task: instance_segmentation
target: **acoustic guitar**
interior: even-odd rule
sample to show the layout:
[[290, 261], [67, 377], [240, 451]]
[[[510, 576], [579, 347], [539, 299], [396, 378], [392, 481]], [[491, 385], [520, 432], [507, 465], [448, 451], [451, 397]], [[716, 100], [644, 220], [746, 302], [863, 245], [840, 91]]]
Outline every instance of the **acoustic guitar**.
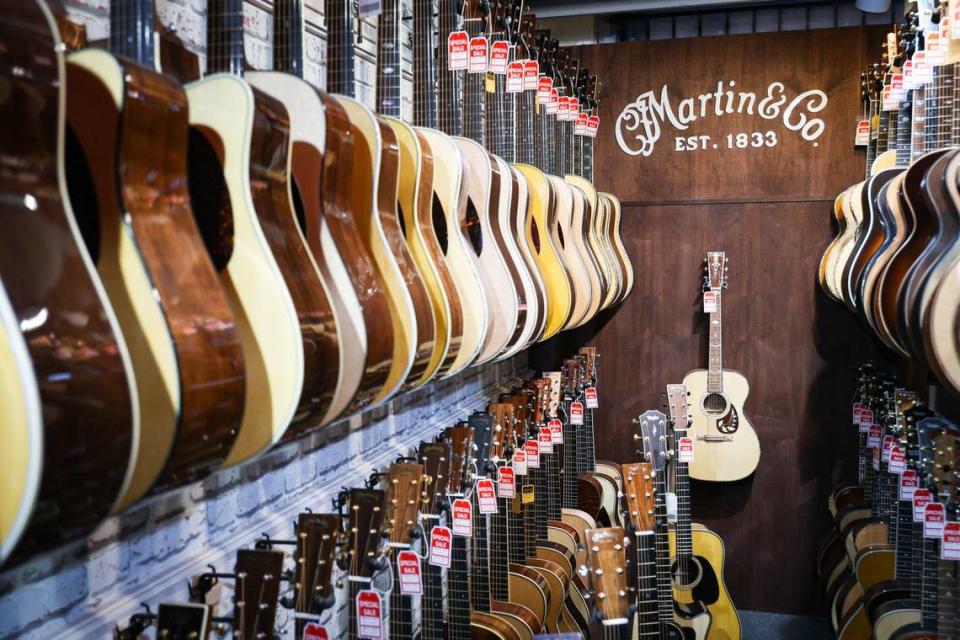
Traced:
[[420, 563], [419, 557], [411, 551], [415, 538], [419, 538], [420, 509], [424, 496], [424, 467], [421, 463], [397, 462], [392, 464], [381, 478], [381, 482], [386, 482], [384, 510], [385, 533], [389, 535], [388, 550], [394, 578], [393, 590], [389, 600], [389, 638], [413, 640], [414, 628], [412, 612], [413, 596], [404, 593], [404, 563], [412, 561]]
[[157, 637], [174, 640], [200, 640], [208, 637], [210, 632], [212, 615], [210, 606], [206, 604], [192, 603], [162, 603], [158, 606], [156, 623]]
[[382, 557], [381, 540], [385, 524], [385, 493], [380, 490], [361, 488], [354, 488], [349, 491], [346, 505], [348, 512], [346, 527], [345, 561], [348, 586], [349, 627], [347, 636], [354, 639], [361, 637], [360, 630], [361, 617], [359, 610], [361, 606], [361, 596], [372, 597], [380, 602], [379, 614], [382, 618], [375, 622], [382, 628], [383, 603], [373, 589], [372, 580], [374, 573], [387, 568], [386, 559]]
[[591, 529], [586, 531], [586, 540], [590, 587], [593, 598], [594, 614], [599, 630], [593, 633], [591, 637], [620, 640], [627, 640], [631, 638], [630, 605], [627, 591], [626, 548], [629, 543], [620, 527]]
[[[292, 607], [297, 616], [295, 630], [298, 636], [302, 637], [306, 626], [312, 623], [318, 623], [323, 612], [329, 610], [335, 603], [335, 594], [332, 579], [337, 548], [340, 538], [341, 517], [336, 514], [301, 513], [298, 517], [295, 528], [296, 548], [293, 556], [295, 562]], [[289, 605], [289, 598], [280, 602]]]
[[236, 640], [252, 640], [273, 636], [276, 622], [276, 614], [281, 584], [284, 556], [281, 551], [256, 549], [239, 549], [237, 553], [235, 568], [236, 582], [234, 600], [233, 633]]
[[751, 475], [759, 463], [760, 447], [756, 433], [742, 411], [749, 391], [749, 384], [743, 374], [722, 368], [721, 290], [727, 285], [726, 253], [713, 251], [707, 254], [705, 285], [705, 300], [711, 296], [715, 304], [708, 309], [709, 341], [708, 369], [691, 371], [684, 377], [683, 384], [695, 399], [691, 411], [694, 453], [694, 460], [690, 465], [690, 477], [699, 480], [722, 482], [739, 480]]

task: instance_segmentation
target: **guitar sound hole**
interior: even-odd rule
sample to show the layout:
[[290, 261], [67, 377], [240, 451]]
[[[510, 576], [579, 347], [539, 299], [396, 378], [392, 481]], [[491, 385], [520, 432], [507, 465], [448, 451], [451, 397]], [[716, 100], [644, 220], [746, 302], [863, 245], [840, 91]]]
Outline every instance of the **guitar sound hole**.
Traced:
[[101, 240], [101, 232], [97, 196], [92, 174], [86, 157], [72, 128], [68, 124], [66, 128], [65, 145], [65, 170], [71, 207], [85, 245], [94, 263], [98, 262]]
[[675, 585], [689, 590], [700, 583], [702, 576], [702, 570], [699, 562], [694, 556], [682, 561], [678, 559], [674, 564], [672, 568], [673, 581]]
[[444, 255], [447, 255], [448, 243], [448, 232], [443, 208], [436, 193], [434, 193], [433, 198], [432, 215], [433, 229], [439, 245]]
[[471, 198], [468, 198], [466, 215], [462, 226], [477, 256], [480, 256], [483, 248], [482, 243], [482, 233], [480, 220], [475, 206]]
[[728, 407], [728, 403], [725, 397], [719, 393], [709, 393], [703, 400], [702, 405], [704, 410], [707, 414], [719, 416], [725, 414]]
[[[188, 188], [195, 220], [206, 248], [215, 268], [219, 272], [226, 268], [233, 251], [233, 234], [232, 211], [229, 199], [229, 192], [224, 178], [219, 154], [210, 139], [199, 128], [191, 127], [189, 134], [188, 157]], [[217, 136], [212, 131], [211, 136]]]

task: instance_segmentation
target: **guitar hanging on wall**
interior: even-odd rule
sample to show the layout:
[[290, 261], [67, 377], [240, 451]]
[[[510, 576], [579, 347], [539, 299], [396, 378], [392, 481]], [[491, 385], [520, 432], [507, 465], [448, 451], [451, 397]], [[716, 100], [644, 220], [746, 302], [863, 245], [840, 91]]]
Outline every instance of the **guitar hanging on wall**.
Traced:
[[722, 368], [721, 290], [727, 287], [727, 269], [725, 252], [707, 252], [707, 270], [704, 292], [704, 310], [709, 316], [709, 343], [708, 368], [691, 371], [684, 378], [683, 383], [690, 392], [692, 399], [691, 414], [695, 456], [689, 467], [690, 477], [698, 480], [724, 482], [740, 480], [752, 474], [759, 463], [760, 447], [756, 433], [743, 412], [743, 406], [749, 393], [749, 383], [741, 373]]

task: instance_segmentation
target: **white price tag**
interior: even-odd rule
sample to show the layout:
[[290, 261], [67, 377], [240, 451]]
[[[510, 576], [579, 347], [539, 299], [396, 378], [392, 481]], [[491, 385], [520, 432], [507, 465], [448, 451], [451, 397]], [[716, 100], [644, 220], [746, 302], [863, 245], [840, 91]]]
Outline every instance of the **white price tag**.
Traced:
[[888, 435], [883, 438], [881, 453], [881, 462], [887, 463], [890, 459], [890, 454], [891, 450], [895, 443], [895, 437]]
[[587, 135], [587, 128], [588, 114], [584, 112], [580, 112], [577, 116], [575, 126], [575, 135], [579, 135], [582, 136]]
[[938, 539], [942, 538], [945, 520], [945, 508], [943, 504], [935, 502], [931, 502], [926, 505], [924, 513], [923, 530], [924, 537]]
[[855, 143], [854, 141], [855, 146], [866, 146], [869, 144], [870, 136], [870, 121], [867, 119], [858, 121], [856, 126]]
[[597, 391], [595, 387], [589, 387], [584, 391], [585, 399], [585, 405], [587, 409], [595, 409], [599, 408]]
[[548, 427], [541, 427], [538, 432], [538, 438], [539, 454], [552, 454], [553, 452], [552, 434]]
[[327, 629], [323, 626], [319, 624], [311, 622], [304, 627], [301, 640], [329, 640], [329, 634]]
[[452, 532], [449, 528], [437, 525], [432, 528], [430, 536], [430, 543], [429, 564], [442, 568], [449, 568], [451, 564]]
[[538, 78], [537, 93], [537, 102], [544, 106], [548, 106], [550, 102], [553, 83], [552, 78], [547, 76], [543, 76]]
[[549, 101], [546, 105], [546, 110], [548, 114], [552, 114], [556, 115], [558, 113], [559, 95], [559, 91], [555, 88], [550, 89]]
[[495, 74], [499, 75], [503, 75], [507, 74], [510, 46], [508, 41], [504, 40], [499, 40], [494, 42], [490, 46], [490, 53], [489, 70]]
[[905, 501], [912, 501], [915, 492], [919, 485], [919, 479], [916, 470], [907, 469], [900, 474], [899, 489], [899, 499]]
[[379, 640], [383, 639], [382, 618], [382, 607], [379, 593], [373, 590], [362, 590], [356, 595], [357, 634], [358, 638], [370, 640]]
[[906, 457], [905, 453], [900, 446], [895, 444], [891, 449], [887, 468], [889, 473], [898, 474], [902, 474], [905, 470]]
[[708, 314], [717, 312], [718, 308], [717, 299], [717, 293], [713, 291], [705, 291], [703, 294], [703, 307], [704, 313]]
[[693, 439], [689, 437], [682, 437], [677, 440], [677, 449], [678, 461], [684, 463], [692, 463], [694, 460], [694, 456]]
[[397, 559], [400, 587], [400, 593], [404, 595], [418, 595], [422, 594], [422, 584], [420, 558], [414, 551], [405, 550], [398, 553]]
[[527, 439], [524, 444], [524, 449], [526, 456], [527, 467], [530, 469], [537, 469], [540, 467], [539, 452], [539, 444], [537, 440], [533, 439]]
[[523, 90], [526, 91], [530, 90], [534, 91], [538, 91], [539, 77], [539, 63], [535, 60], [524, 60], [523, 85]]
[[489, 514], [497, 512], [496, 491], [494, 485], [493, 480], [484, 478], [477, 480], [476, 489], [478, 500], [478, 509], [481, 514]]
[[468, 73], [486, 73], [488, 62], [488, 41], [483, 35], [470, 39], [469, 44], [469, 52]]
[[594, 138], [596, 137], [599, 128], [600, 120], [599, 116], [593, 115], [588, 118], [587, 127], [587, 132], [589, 137]]
[[940, 558], [943, 560], [960, 560], [960, 522], [948, 522], [944, 524], [940, 548]]
[[[861, 416], [864, 408], [862, 403], [856, 401], [853, 405], [853, 425], [860, 426]], [[863, 121], [868, 123], [869, 127], [869, 121]]]
[[465, 31], [454, 31], [448, 37], [448, 70], [466, 70], [468, 66], [469, 37]]
[[527, 474], [527, 468], [526, 451], [522, 450], [515, 451], [512, 462], [514, 471], [517, 476], [522, 476]]
[[871, 429], [873, 425], [873, 414], [872, 410], [868, 409], [863, 409], [859, 425], [859, 432], [869, 434]]
[[551, 419], [548, 423], [547, 427], [550, 431], [553, 445], [563, 445], [563, 430], [561, 421], [558, 419]]
[[932, 495], [930, 489], [920, 488], [916, 488], [913, 494], [913, 521], [918, 523], [923, 522], [926, 505], [932, 502]]
[[470, 537], [472, 534], [472, 505], [468, 500], [462, 499], [458, 499], [453, 501], [451, 509], [452, 515], [452, 531], [454, 535], [465, 537]]
[[569, 421], [572, 426], [582, 426], [584, 423], [584, 407], [582, 403], [578, 402], [572, 402], [570, 408], [570, 416]]
[[881, 428], [879, 424], [870, 424], [867, 441], [867, 446], [873, 448], [879, 448], [881, 445]]
[[507, 466], [499, 467], [497, 487], [498, 497], [506, 499], [511, 499], [515, 498], [515, 477], [514, 468]]
[[523, 62], [519, 61], [510, 62], [506, 71], [506, 78], [505, 89], [507, 93], [519, 93], [523, 91], [524, 71], [523, 66]]

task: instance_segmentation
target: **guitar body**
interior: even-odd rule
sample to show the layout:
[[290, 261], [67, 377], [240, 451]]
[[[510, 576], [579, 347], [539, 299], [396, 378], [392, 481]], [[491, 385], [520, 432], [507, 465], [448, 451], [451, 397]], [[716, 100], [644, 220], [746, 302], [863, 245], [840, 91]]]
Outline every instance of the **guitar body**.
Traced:
[[601, 271], [595, 256], [589, 245], [588, 237], [590, 225], [598, 205], [598, 195], [590, 182], [578, 176], [569, 175], [565, 177], [567, 183], [582, 193], [584, 197], [584, 206], [579, 210], [575, 209], [571, 234], [571, 238], [585, 266], [589, 280], [590, 297], [585, 314], [577, 326], [581, 325], [593, 318], [598, 311], [605, 294]]
[[523, 565], [509, 564], [509, 590], [511, 602], [521, 605], [533, 613], [536, 620], [535, 632], [539, 633], [548, 617], [549, 611], [549, 604], [548, 600], [549, 586], [545, 578], [536, 569]]
[[[326, 341], [304, 344], [304, 358], [323, 359], [327, 371], [322, 380], [305, 380], [305, 386], [315, 388], [322, 415], [314, 426], [321, 426], [330, 422], [343, 412], [361, 384], [366, 356], [364, 317], [347, 268], [337, 249], [323, 212], [325, 206], [335, 209], [345, 201], [343, 190], [324, 193], [324, 158], [327, 153], [349, 166], [349, 153], [341, 151], [345, 134], [343, 122], [334, 116], [328, 118], [323, 96], [306, 82], [290, 74], [274, 72], [252, 72], [244, 76], [248, 83], [282, 102], [289, 118], [291, 139], [290, 166], [290, 187], [294, 197], [295, 213], [298, 227], [331, 306], [331, 315], [321, 327]], [[302, 425], [294, 424], [288, 435], [300, 434]], [[311, 241], [311, 231], [317, 237]]]
[[[242, 341], [190, 204], [187, 167], [189, 128], [186, 92], [171, 79], [100, 50], [87, 49], [69, 56], [67, 113], [73, 141], [66, 161], [72, 201], [85, 217], [79, 223], [96, 242], [92, 256], [119, 320], [130, 354], [138, 391], [143, 447], [135, 465], [134, 479], [119, 506], [127, 506], [150, 490], [167, 488], [201, 478], [223, 464], [236, 441], [245, 406], [245, 374]], [[229, 254], [229, 230], [218, 248]], [[158, 135], [165, 136], [162, 148], [155, 144]], [[76, 431], [76, 415], [70, 417]]]
[[635, 280], [635, 276], [632, 263], [624, 245], [621, 234], [622, 208], [620, 201], [614, 195], [607, 193], [602, 194], [609, 202], [610, 209], [612, 216], [612, 225], [613, 233], [612, 237], [614, 250], [620, 255], [622, 264], [624, 271], [624, 279], [618, 300], [622, 301], [631, 293]]
[[442, 250], [461, 304], [463, 323], [460, 348], [456, 353], [448, 353], [437, 373], [438, 376], [452, 375], [474, 362], [483, 346], [490, 320], [491, 309], [480, 274], [477, 255], [469, 244], [463, 231], [466, 214], [466, 190], [463, 161], [457, 147], [451, 138], [440, 132], [432, 129], [417, 129], [419, 133], [426, 139], [433, 155], [432, 219], [439, 246]]
[[405, 239], [412, 258], [417, 265], [430, 299], [436, 338], [430, 358], [422, 372], [408, 380], [405, 388], [414, 388], [428, 382], [437, 371], [452, 348], [455, 354], [459, 349], [463, 328], [460, 301], [433, 228], [432, 207], [434, 160], [426, 138], [401, 121], [393, 118], [386, 118], [398, 139], [401, 163], [398, 204], [405, 234]]
[[502, 620], [508, 623], [520, 637], [526, 640], [532, 640], [535, 634], [536, 619], [532, 612], [518, 604], [496, 601], [491, 602], [491, 603], [491, 613]]
[[864, 299], [865, 277], [876, 253], [880, 251], [886, 239], [886, 228], [878, 201], [880, 196], [893, 178], [900, 173], [896, 168], [872, 175], [863, 193], [864, 218], [862, 230], [853, 254], [853, 263], [849, 274], [850, 286], [858, 313], [864, 319], [868, 319], [866, 315], [867, 303]]
[[585, 200], [580, 192], [556, 176], [549, 176], [556, 199], [556, 216], [550, 232], [571, 280], [573, 293], [573, 306], [569, 317], [563, 328], [567, 329], [582, 323], [589, 309], [592, 295], [590, 279], [584, 262], [573, 239], [575, 230], [574, 223], [576, 219], [582, 219]]
[[[298, 309], [317, 309], [317, 325], [322, 327], [324, 314], [334, 322], [319, 275], [301, 272], [301, 261], [308, 253], [302, 236], [295, 238], [300, 247], [290, 246], [289, 254], [282, 249], [298, 231], [287, 195], [286, 163], [289, 135], [286, 114], [276, 110], [277, 104], [235, 75], [215, 74], [187, 86], [191, 124], [189, 166], [192, 205], [201, 229], [233, 228], [234, 250], [228, 255], [220, 255], [217, 236], [205, 238], [215, 265], [222, 265], [218, 275], [234, 311], [243, 345], [248, 380], [243, 424], [226, 464], [237, 464], [259, 454], [279, 440], [296, 415], [309, 416], [312, 411], [300, 401], [308, 379], [311, 385], [323, 384], [324, 364], [313, 360], [308, 371], [305, 357], [324, 336], [311, 328], [311, 313], [298, 314]], [[270, 151], [265, 144], [279, 143], [276, 160], [264, 155]]]
[[566, 575], [561, 566], [555, 562], [539, 557], [527, 559], [526, 565], [539, 573], [546, 583], [547, 609], [545, 617], [542, 624], [544, 629], [549, 632], [558, 632], [566, 597], [566, 584], [565, 579]]
[[517, 319], [510, 337], [497, 356], [502, 359], [506, 353], [511, 352], [520, 339], [527, 326], [530, 298], [533, 294], [532, 285], [516, 245], [513, 234], [516, 200], [518, 196], [515, 192], [516, 184], [511, 166], [499, 156], [491, 153], [489, 156], [491, 164], [491, 208], [489, 214], [491, 234], [498, 252], [501, 256], [516, 292]]
[[907, 599], [906, 595], [898, 600], [889, 600], [875, 609], [875, 615], [870, 617], [873, 621], [873, 637], [877, 640], [891, 640], [905, 629], [922, 623], [922, 615], [919, 602]]
[[689, 613], [694, 614], [694, 606], [701, 605], [705, 606], [709, 615], [704, 623], [704, 615], [692, 615], [689, 624], [682, 624], [686, 628], [703, 628], [705, 624], [711, 639], [728, 640], [738, 640], [741, 636], [741, 625], [737, 611], [732, 602], [723, 579], [725, 549], [722, 540], [718, 535], [701, 525], [694, 523], [692, 527], [693, 555], [694, 566], [689, 568], [690, 585], [678, 585], [677, 580], [676, 540], [673, 530], [669, 535], [671, 560], [671, 572], [674, 578], [673, 591], [676, 604], [689, 609]]
[[598, 221], [598, 226], [596, 230], [598, 243], [606, 258], [612, 281], [614, 284], [608, 292], [608, 296], [602, 307], [607, 308], [620, 299], [624, 291], [626, 275], [616, 256], [611, 242], [615, 204], [614, 199], [610, 198]]
[[[387, 372], [381, 388], [371, 390], [372, 396], [363, 395], [364, 404], [378, 404], [398, 391], [412, 368], [417, 351], [416, 321], [414, 316], [413, 305], [406, 283], [391, 249], [383, 223], [383, 207], [396, 202], [397, 172], [399, 165], [399, 150], [384, 139], [379, 120], [368, 108], [351, 98], [334, 96], [347, 115], [354, 133], [354, 162], [351, 174], [351, 187], [355, 197], [352, 212], [365, 251], [372, 259], [374, 273], [368, 274], [384, 294], [388, 313], [384, 319], [390, 322], [392, 340], [390, 357], [381, 362]], [[369, 343], [373, 329], [368, 323], [368, 363], [370, 363]], [[353, 410], [361, 406], [355, 401]]]
[[889, 265], [906, 237], [906, 227], [900, 199], [903, 175], [902, 171], [889, 182], [880, 199], [880, 203], [888, 228], [889, 239], [885, 246], [879, 251], [868, 275], [864, 290], [864, 306], [873, 327], [881, 339], [888, 347], [897, 352], [906, 353], [895, 340], [883, 311], [880, 294]]
[[707, 393], [707, 370], [693, 370], [684, 377], [683, 383], [690, 393], [691, 402], [692, 432], [695, 455], [689, 466], [690, 477], [699, 480], [723, 482], [740, 480], [752, 474], [759, 462], [760, 446], [756, 433], [744, 414], [742, 409], [749, 393], [749, 384], [743, 374], [724, 368], [723, 373], [723, 407], [708, 413], [703, 404], [718, 395]]
[[527, 244], [533, 256], [543, 280], [546, 292], [547, 305], [546, 324], [541, 340], [545, 340], [561, 330], [570, 314], [573, 306], [573, 292], [571, 282], [549, 231], [553, 205], [552, 198], [552, 187], [547, 176], [538, 169], [529, 165], [518, 164], [517, 167], [526, 178], [529, 189], [529, 200], [527, 222], [525, 231]]
[[526, 324], [514, 346], [505, 353], [504, 357], [508, 357], [527, 347], [542, 335], [546, 322], [546, 291], [541, 275], [528, 245], [525, 232], [529, 207], [529, 189], [526, 177], [514, 166], [510, 166], [513, 179], [513, 191], [514, 197], [511, 203], [512, 243], [516, 250], [518, 266], [528, 283]]
[[842, 276], [852, 248], [852, 243], [858, 231], [858, 222], [854, 215], [851, 203], [854, 194], [862, 185], [854, 185], [843, 192], [840, 205], [844, 222], [842, 232], [838, 239], [836, 248], [831, 254], [831, 261], [827, 267], [828, 271], [827, 276], [832, 291], [839, 302], [846, 304], [845, 293], [842, 281]]
[[866, 182], [861, 182], [854, 186], [850, 192], [848, 202], [851, 220], [847, 223], [851, 230], [849, 238], [841, 249], [837, 267], [838, 271], [837, 275], [838, 285], [841, 294], [841, 298], [851, 311], [855, 311], [853, 293], [850, 286], [849, 274], [855, 259], [855, 253], [863, 230], [861, 226], [864, 219], [863, 200], [863, 193], [866, 187]]
[[470, 632], [472, 640], [523, 640], [521, 635], [507, 622], [495, 614], [470, 611]]
[[598, 207], [591, 220], [588, 232], [588, 243], [597, 261], [601, 274], [601, 278], [604, 282], [603, 296], [599, 306], [602, 311], [617, 295], [623, 283], [619, 282], [601, 242], [599, 229], [603, 227], [603, 218], [611, 214], [612, 203], [608, 197], [601, 195], [598, 199]]
[[[464, 181], [466, 185], [466, 217], [463, 228], [475, 253], [479, 259], [481, 277], [491, 309], [490, 323], [482, 349], [476, 360], [477, 364], [492, 360], [507, 346], [516, 329], [519, 311], [516, 286], [504, 259], [498, 248], [493, 226], [499, 222], [500, 192], [505, 187], [500, 180], [499, 166], [494, 166], [487, 151], [475, 141], [466, 138], [454, 137], [454, 141], [463, 159], [465, 167]], [[496, 182], [494, 182], [494, 168], [496, 168]]]
[[831, 299], [838, 300], [832, 286], [832, 280], [830, 276], [833, 266], [836, 262], [838, 245], [845, 232], [845, 220], [842, 205], [846, 190], [837, 195], [834, 202], [833, 214], [837, 225], [837, 234], [828, 244], [821, 255], [818, 270], [818, 283], [822, 291]]
[[875, 328], [872, 299], [868, 297], [872, 293], [882, 261], [889, 257], [889, 250], [896, 236], [893, 226], [894, 221], [889, 205], [891, 198], [896, 202], [902, 171], [892, 169], [872, 177], [869, 184], [870, 209], [867, 246], [861, 255], [862, 266], [856, 281], [856, 289], [859, 302], [858, 309], [861, 316], [871, 328]]

